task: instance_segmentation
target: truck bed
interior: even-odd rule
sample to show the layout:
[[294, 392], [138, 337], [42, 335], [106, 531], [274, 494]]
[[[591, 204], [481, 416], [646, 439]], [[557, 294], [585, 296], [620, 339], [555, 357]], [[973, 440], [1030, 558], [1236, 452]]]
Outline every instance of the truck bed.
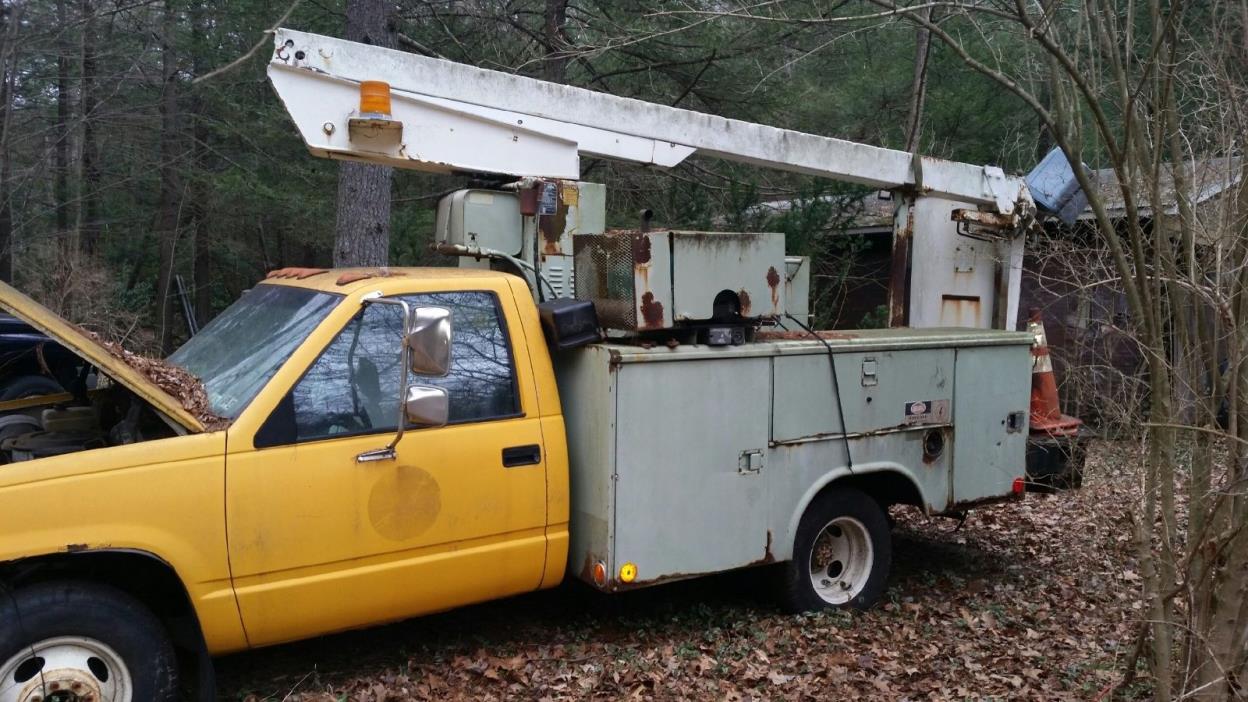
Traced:
[[[915, 504], [933, 514], [1011, 496], [1014, 479], [1024, 474], [1032, 339], [1027, 333], [960, 329], [896, 329], [837, 332], [822, 340], [767, 340], [730, 347], [597, 344], [560, 355], [555, 361], [567, 428], [572, 485], [569, 571], [608, 592], [791, 558], [796, 525], [809, 501], [833, 480], [870, 481], [894, 502]], [[637, 574], [629, 583], [619, 577], [623, 565], [634, 564]], [[605, 565], [606, 581], [594, 582], [594, 564]]]

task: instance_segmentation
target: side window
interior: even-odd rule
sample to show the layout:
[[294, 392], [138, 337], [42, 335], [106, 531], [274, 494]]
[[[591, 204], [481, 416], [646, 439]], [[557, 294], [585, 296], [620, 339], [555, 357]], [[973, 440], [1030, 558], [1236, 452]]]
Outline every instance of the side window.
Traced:
[[[334, 339], [257, 434], [257, 446], [312, 440], [342, 435], [395, 431], [397, 421], [402, 325], [402, 310], [395, 305], [368, 305]], [[515, 416], [520, 412], [513, 361], [496, 295], [488, 292], [473, 291], [403, 296], [403, 300], [414, 306], [438, 306], [450, 309], [453, 329], [451, 373], [441, 379], [410, 374], [409, 383], [442, 386], [450, 396], [449, 423], [480, 421]]]

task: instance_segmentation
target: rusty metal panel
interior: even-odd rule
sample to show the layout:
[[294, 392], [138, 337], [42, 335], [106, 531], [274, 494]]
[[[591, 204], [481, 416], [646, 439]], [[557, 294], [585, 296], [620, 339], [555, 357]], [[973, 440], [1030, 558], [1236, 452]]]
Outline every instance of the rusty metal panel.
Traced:
[[708, 320], [714, 316], [713, 303], [720, 293], [729, 293], [737, 297], [740, 314], [745, 317], [778, 317], [784, 314], [784, 279], [786, 271], [783, 233], [743, 233], [672, 231], [670, 235], [672, 248], [674, 319], [678, 321]]
[[715, 314], [714, 304], [720, 293], [732, 294], [743, 317], [778, 317], [785, 313], [785, 263], [783, 235], [676, 231], [624, 232], [573, 236], [578, 297], [595, 301], [600, 321], [608, 328], [632, 331], [669, 329], [679, 322], [710, 320]]
[[601, 235], [580, 235], [573, 238], [576, 274], [576, 297], [593, 301], [601, 324], [610, 329], [633, 330], [663, 329], [672, 327], [671, 245], [668, 232], [609, 232]]
[[[1009, 321], [1017, 318], [1018, 293], [1021, 277], [1022, 238], [1007, 236], [988, 240], [960, 235], [954, 213], [969, 207], [964, 203], [932, 197], [922, 197], [904, 211], [905, 226], [899, 228], [894, 249], [894, 264], [903, 231], [909, 233], [908, 254], [915, 263], [909, 270], [908, 325], [914, 327], [936, 327], [1013, 328]], [[903, 297], [894, 294], [890, 299], [894, 320], [898, 319], [897, 304]], [[895, 286], [898, 272], [894, 267]]]
[[575, 295], [574, 237], [579, 235], [602, 234], [605, 230], [605, 186], [589, 182], [558, 181], [555, 213], [539, 217], [540, 250], [538, 256], [539, 268], [557, 297], [571, 297]]

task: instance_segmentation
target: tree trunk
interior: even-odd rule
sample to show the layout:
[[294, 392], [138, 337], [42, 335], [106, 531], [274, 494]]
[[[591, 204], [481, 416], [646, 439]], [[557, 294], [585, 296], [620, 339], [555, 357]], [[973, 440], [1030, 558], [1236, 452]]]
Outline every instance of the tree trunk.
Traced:
[[57, 51], [56, 112], [54, 135], [55, 140], [53, 172], [54, 186], [55, 235], [63, 253], [72, 250], [72, 238], [70, 230], [69, 149], [71, 140], [70, 129], [70, 96], [69, 77], [70, 63], [69, 28], [72, 24], [66, 1], [57, 0], [57, 17], [61, 28]]
[[82, 17], [82, 41], [80, 103], [82, 126], [81, 163], [80, 214], [78, 226], [81, 250], [87, 254], [94, 254], [97, 248], [100, 231], [99, 191], [100, 185], [100, 165], [95, 125], [99, 101], [96, 90], [96, 61], [95, 10], [91, 0], [81, 0], [80, 9]]
[[160, 122], [159, 204], [157, 210], [155, 231], [159, 242], [159, 267], [155, 300], [158, 337], [162, 353], [168, 354], [172, 349], [173, 306], [170, 296], [181, 201], [181, 180], [177, 162], [178, 156], [177, 122], [178, 112], [176, 74], [176, 57], [174, 41], [175, 13], [171, 0], [166, 0], [163, 9], [161, 40], [162, 90], [159, 106]]
[[567, 53], [568, 43], [566, 32], [567, 11], [569, 0], [546, 0], [543, 35], [546, 52], [543, 68], [543, 76], [545, 80], [558, 83], [565, 83], [569, 57]]
[[[193, 90], [189, 109], [194, 116], [192, 131], [191, 164], [194, 174], [194, 180], [190, 192], [189, 216], [193, 229], [193, 308], [196, 320], [201, 327], [211, 318], [211, 264], [215, 244], [208, 224], [207, 195], [203, 181], [206, 170], [207, 148], [209, 133], [202, 90]], [[204, 3], [197, 1], [192, 12], [192, 46], [203, 46], [208, 30], [208, 13]], [[203, 75], [210, 68], [206, 65], [204, 52], [196, 51], [192, 63], [192, 72], [197, 77]]]
[[[916, 29], [915, 51], [910, 105], [907, 126], [905, 150], [913, 152], [918, 148], [921, 134], [922, 115], [926, 92], [928, 58], [930, 54], [931, 42], [930, 30], [920, 24]], [[931, 21], [933, 8], [929, 7], [924, 11], [925, 19]]]
[[2, 34], [4, 42], [0, 50], [0, 97], [4, 112], [0, 116], [0, 281], [12, 283], [13, 224], [12, 207], [12, 168], [9, 150], [11, 121], [17, 72], [17, 31], [20, 26], [20, 16], [21, 4], [11, 7], [7, 16], [0, 14], [0, 21], [7, 21]]
[[[387, 264], [389, 248], [392, 172], [390, 167], [348, 162], [339, 164], [339, 182], [333, 262], [335, 266], [378, 266]], [[384, 0], [348, 0], [346, 39], [389, 48], [397, 48], [397, 37], [393, 27], [392, 6]]]

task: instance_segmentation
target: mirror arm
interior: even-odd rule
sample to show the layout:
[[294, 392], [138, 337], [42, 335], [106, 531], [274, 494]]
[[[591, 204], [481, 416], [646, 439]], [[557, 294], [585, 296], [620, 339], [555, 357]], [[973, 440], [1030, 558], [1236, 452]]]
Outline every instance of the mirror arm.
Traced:
[[365, 304], [385, 304], [396, 305], [401, 308], [403, 323], [403, 339], [400, 362], [401, 377], [398, 407], [398, 420], [396, 434], [387, 447], [368, 451], [357, 455], [357, 463], [393, 460], [397, 458], [397, 445], [403, 437], [407, 421], [404, 409], [404, 399], [407, 395], [409, 371], [409, 349], [406, 339], [412, 333], [411, 324], [412, 316], [408, 303], [399, 299], [379, 297], [365, 300]]

